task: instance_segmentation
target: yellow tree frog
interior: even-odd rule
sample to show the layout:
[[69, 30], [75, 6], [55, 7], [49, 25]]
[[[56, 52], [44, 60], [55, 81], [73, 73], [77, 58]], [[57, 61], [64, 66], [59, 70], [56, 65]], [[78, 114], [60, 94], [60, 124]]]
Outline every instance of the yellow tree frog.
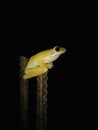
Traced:
[[62, 54], [66, 52], [66, 49], [62, 47], [56, 46], [54, 48], [43, 51], [38, 53], [31, 57], [30, 58], [26, 66], [25, 70], [24, 74], [25, 73], [23, 77], [24, 79], [28, 79], [33, 77], [38, 76], [48, 71], [49, 68], [50, 70], [53, 66], [53, 61], [54, 61]]

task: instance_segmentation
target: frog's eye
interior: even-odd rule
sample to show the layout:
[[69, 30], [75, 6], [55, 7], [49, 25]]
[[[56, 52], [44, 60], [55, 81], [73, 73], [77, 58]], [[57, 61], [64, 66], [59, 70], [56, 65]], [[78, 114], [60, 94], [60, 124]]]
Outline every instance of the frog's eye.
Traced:
[[60, 47], [56, 46], [55, 49], [57, 52], [60, 50]]

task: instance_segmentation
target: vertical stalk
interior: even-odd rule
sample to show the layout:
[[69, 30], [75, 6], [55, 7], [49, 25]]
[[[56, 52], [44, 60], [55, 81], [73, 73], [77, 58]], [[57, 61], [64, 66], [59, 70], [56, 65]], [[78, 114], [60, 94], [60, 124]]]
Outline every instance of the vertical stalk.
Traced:
[[29, 84], [28, 80], [24, 80], [23, 78], [24, 72], [25, 67], [28, 60], [28, 58], [21, 56], [20, 59], [20, 124], [21, 130], [28, 130], [28, 94]]
[[47, 128], [47, 86], [48, 88], [47, 79], [48, 81], [47, 73], [45, 73], [37, 77], [37, 103], [36, 101], [37, 106], [35, 107], [37, 107], [36, 114], [37, 114], [36, 119], [36, 124], [37, 130], [46, 130]]

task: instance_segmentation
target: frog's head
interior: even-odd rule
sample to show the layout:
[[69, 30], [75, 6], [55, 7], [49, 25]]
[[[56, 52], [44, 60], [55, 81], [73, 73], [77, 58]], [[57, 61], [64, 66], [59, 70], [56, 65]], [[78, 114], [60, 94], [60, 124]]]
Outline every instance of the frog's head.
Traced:
[[52, 61], [56, 60], [59, 56], [66, 52], [66, 49], [62, 47], [56, 46], [55, 46], [52, 51], [51, 54]]
[[63, 47], [55, 46], [53, 49], [55, 54], [60, 54], [60, 55], [66, 52], [66, 49]]

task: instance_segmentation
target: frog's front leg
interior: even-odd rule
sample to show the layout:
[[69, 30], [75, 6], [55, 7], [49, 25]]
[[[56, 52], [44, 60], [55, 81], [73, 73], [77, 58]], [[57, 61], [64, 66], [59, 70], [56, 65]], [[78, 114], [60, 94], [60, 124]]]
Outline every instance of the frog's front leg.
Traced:
[[51, 62], [52, 63], [47, 63], [46, 65], [48, 69], [52, 69], [53, 67], [53, 63]]
[[33, 77], [38, 76], [48, 71], [48, 69], [46, 65], [42, 65], [44, 66], [38, 66], [34, 68], [27, 69], [27, 73], [23, 76], [24, 79], [28, 79]]

